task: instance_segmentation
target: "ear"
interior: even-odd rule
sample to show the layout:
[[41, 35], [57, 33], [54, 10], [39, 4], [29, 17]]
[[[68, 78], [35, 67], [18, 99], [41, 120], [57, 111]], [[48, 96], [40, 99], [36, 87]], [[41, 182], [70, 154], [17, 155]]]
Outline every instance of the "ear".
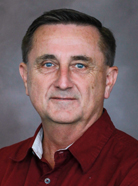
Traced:
[[28, 75], [27, 70], [27, 65], [26, 64], [22, 62], [23, 63], [20, 63], [19, 67], [19, 71], [21, 76], [24, 83], [25, 88], [26, 92], [26, 95], [30, 95], [28, 93], [27, 78], [27, 73]]
[[117, 79], [118, 72], [118, 68], [115, 66], [111, 67], [110, 66], [107, 70], [106, 79], [106, 84], [104, 97], [105, 99], [109, 98], [110, 94], [115, 83]]

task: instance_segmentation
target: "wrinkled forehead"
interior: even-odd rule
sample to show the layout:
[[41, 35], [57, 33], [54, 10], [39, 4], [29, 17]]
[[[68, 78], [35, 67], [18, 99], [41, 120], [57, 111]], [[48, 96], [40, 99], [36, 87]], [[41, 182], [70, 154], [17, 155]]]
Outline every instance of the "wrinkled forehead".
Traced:
[[[33, 39], [32, 48], [30, 52], [34, 57], [35, 54], [37, 58], [37, 56], [43, 55], [47, 52], [48, 52], [52, 55], [53, 53], [58, 55], [63, 54], [67, 56], [72, 55], [77, 55], [81, 54], [90, 56], [103, 55], [100, 49], [98, 44], [100, 39], [100, 35], [98, 30], [94, 27], [90, 26], [77, 25], [71, 24], [66, 25], [62, 24], [58, 24], [56, 25], [45, 25], [41, 26], [35, 31]], [[28, 58], [31, 55], [29, 54]]]
[[[53, 39], [62, 37], [63, 39], [68, 38], [72, 39], [73, 38], [81, 38], [87, 41], [87, 42], [91, 42], [92, 41], [97, 44], [100, 39], [100, 34], [97, 28], [93, 26], [88, 25], [84, 25], [66, 24], [53, 24], [51, 25], [43, 25], [37, 28], [38, 29], [34, 32], [33, 39], [33, 45], [35, 45], [38, 41], [42, 40], [51, 39], [51, 40]], [[73, 40], [72, 41], [73, 43]]]

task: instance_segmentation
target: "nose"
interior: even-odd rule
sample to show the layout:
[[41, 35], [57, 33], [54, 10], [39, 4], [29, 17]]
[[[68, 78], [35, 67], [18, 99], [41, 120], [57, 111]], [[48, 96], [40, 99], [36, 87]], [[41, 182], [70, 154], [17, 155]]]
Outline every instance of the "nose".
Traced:
[[57, 78], [54, 84], [55, 87], [60, 89], [63, 90], [69, 89], [73, 87], [73, 83], [72, 83], [71, 79], [70, 75], [71, 76], [68, 68], [66, 67], [60, 67], [57, 77]]

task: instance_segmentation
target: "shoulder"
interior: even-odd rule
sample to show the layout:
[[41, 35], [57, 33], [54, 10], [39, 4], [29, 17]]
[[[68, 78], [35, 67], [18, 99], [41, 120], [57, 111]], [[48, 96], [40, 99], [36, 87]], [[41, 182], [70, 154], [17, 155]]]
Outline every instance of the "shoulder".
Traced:
[[28, 149], [30, 146], [32, 142], [32, 138], [29, 138], [27, 139], [12, 145], [5, 147], [1, 148], [0, 151], [0, 161], [1, 163], [4, 159], [17, 157], [17, 155], [22, 153], [22, 151], [24, 151], [28, 150]]
[[10, 146], [5, 147], [0, 149], [0, 185], [1, 183], [1, 182], [6, 175], [6, 179], [8, 176], [16, 166], [18, 162], [19, 162], [24, 159], [30, 148], [30, 146], [32, 142], [32, 138], [28, 138], [30, 139], [27, 139], [18, 143], [14, 144]]
[[41, 126], [40, 124], [36, 131], [34, 135], [34, 136], [22, 141], [12, 145], [5, 147], [0, 149], [0, 164], [2, 160], [3, 159], [7, 158], [16, 159], [18, 162], [21, 158], [25, 157], [25, 156], [28, 151], [32, 146], [37, 134], [38, 134], [39, 130], [42, 128], [42, 124]]
[[138, 140], [137, 140], [129, 135], [119, 130], [116, 130], [114, 134], [114, 139], [115, 149], [117, 149], [116, 157], [118, 158], [118, 156], [120, 161], [119, 163], [121, 168], [120, 169], [120, 173], [121, 171], [123, 175], [124, 173], [124, 178], [121, 184], [121, 186], [134, 185], [138, 185]]
[[115, 162], [122, 168], [126, 166], [126, 171], [128, 167], [129, 171], [131, 166], [132, 168], [136, 163], [137, 165], [137, 174], [138, 172], [138, 141], [134, 138], [124, 132], [117, 129], [115, 129], [105, 145], [105, 146], [103, 149], [103, 153], [107, 155], [105, 156], [108, 157], [109, 162], [110, 160]]
[[121, 131], [117, 129], [116, 128], [111, 139], [115, 145], [120, 146], [124, 148], [127, 148], [127, 150], [137, 150], [138, 153], [138, 140], [137, 140], [131, 136], [122, 131]]
[[[138, 178], [138, 141], [129, 135], [124, 132], [117, 129], [115, 129], [110, 137], [102, 150], [101, 155], [102, 160], [104, 163], [104, 170], [107, 166], [109, 171], [110, 170], [112, 177], [113, 175], [113, 180], [116, 180], [117, 185], [124, 186], [131, 185], [131, 183], [137, 183], [138, 181], [137, 176]], [[103, 156], [104, 157], [104, 161], [103, 160]]]
[[126, 169], [131, 170], [131, 168], [134, 166], [137, 170], [137, 174], [138, 172], [138, 141], [136, 139], [125, 133], [124, 132], [117, 129], [116, 128], [113, 134], [109, 140], [107, 144], [108, 153], [115, 159], [119, 161], [118, 163], [119, 163], [124, 170], [126, 166]]

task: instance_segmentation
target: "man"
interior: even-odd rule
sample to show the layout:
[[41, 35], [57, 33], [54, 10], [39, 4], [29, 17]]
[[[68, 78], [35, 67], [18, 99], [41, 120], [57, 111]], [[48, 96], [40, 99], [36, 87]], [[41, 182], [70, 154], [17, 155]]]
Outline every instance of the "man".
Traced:
[[23, 61], [20, 65], [19, 70], [25, 86], [26, 92], [41, 118], [42, 123], [38, 128], [34, 136], [24, 141], [11, 146], [1, 149], [0, 154], [1, 163], [0, 164], [0, 182], [2, 186], [7, 186], [11, 185], [22, 186], [46, 185], [67, 186], [67, 185], [76, 186], [92, 185], [97, 186], [130, 186], [138, 185], [138, 142], [131, 137], [115, 128], [103, 106], [104, 99], [108, 98], [117, 78], [118, 68], [113, 66], [115, 53], [115, 40], [113, 35], [110, 30], [106, 28], [96, 19], [90, 16], [73, 10], [63, 9], [50, 11], [45, 13], [34, 21], [29, 28], [23, 39], [22, 45]]

